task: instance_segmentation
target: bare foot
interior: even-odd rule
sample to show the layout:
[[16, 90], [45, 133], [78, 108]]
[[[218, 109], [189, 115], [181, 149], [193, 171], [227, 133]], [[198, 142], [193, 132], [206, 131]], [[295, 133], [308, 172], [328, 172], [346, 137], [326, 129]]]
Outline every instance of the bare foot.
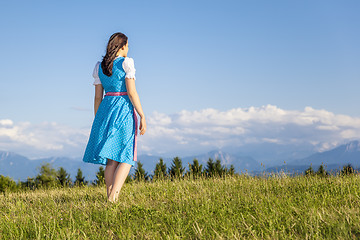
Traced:
[[119, 191], [116, 191], [115, 194], [110, 193], [109, 198], [108, 196], [108, 201], [113, 203], [117, 202], [118, 198], [117, 198]]
[[113, 203], [117, 202], [115, 200], [115, 196], [114, 195], [110, 195], [108, 198], [108, 201], [112, 203]]

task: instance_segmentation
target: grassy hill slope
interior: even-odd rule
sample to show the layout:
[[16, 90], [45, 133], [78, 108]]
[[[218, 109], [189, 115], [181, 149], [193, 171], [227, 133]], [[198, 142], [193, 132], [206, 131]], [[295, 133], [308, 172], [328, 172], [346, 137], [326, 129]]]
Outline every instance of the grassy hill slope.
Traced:
[[114, 204], [107, 202], [105, 188], [89, 186], [59, 189], [39, 190], [0, 195], [0, 239], [223, 239], [354, 239], [360, 237], [360, 176], [356, 175], [344, 177], [334, 176], [327, 178], [298, 176], [294, 177], [283, 176], [255, 177], [241, 175], [232, 177], [195, 180], [160, 181], [148, 183], [126, 183], [121, 190], [118, 203]]

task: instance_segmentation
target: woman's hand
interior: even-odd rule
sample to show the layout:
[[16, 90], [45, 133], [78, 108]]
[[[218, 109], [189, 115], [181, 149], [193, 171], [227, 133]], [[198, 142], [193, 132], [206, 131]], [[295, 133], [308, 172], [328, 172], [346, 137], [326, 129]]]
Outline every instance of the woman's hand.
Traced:
[[144, 134], [146, 131], [146, 122], [144, 117], [142, 117], [140, 121], [140, 127], [139, 125], [140, 135], [144, 135]]

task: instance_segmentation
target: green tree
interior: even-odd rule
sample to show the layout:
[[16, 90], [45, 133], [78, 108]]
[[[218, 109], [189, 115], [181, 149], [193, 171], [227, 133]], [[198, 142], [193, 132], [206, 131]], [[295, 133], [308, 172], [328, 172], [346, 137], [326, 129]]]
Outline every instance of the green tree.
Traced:
[[83, 186], [88, 184], [88, 181], [85, 180], [85, 176], [83, 176], [83, 174], [80, 168], [78, 168], [78, 169], [75, 181], [74, 180], [74, 185], [77, 186]]
[[134, 180], [139, 181], [147, 181], [149, 178], [149, 176], [147, 172], [146, 173], [144, 167], [143, 169], [143, 165], [138, 159], [137, 164], [137, 168], [135, 170], [135, 174], [134, 172], [135, 177]]
[[345, 165], [341, 171], [341, 174], [342, 176], [347, 175], [352, 175], [356, 172], [355, 171], [352, 165], [350, 163], [346, 165]]
[[65, 186], [70, 186], [72, 182], [71, 178], [70, 177], [70, 173], [69, 175], [63, 167], [60, 167], [58, 170], [57, 175], [57, 179], [60, 185], [64, 187]]
[[225, 169], [225, 175], [228, 175], [233, 176], [235, 173], [235, 168], [233, 164], [231, 164], [229, 170], [226, 166], [224, 169]]
[[233, 176], [235, 173], [235, 168], [233, 164], [231, 164], [229, 169], [226, 168], [226, 174]]
[[216, 173], [215, 164], [212, 158], [209, 158], [208, 162], [207, 160], [207, 165], [205, 169], [205, 172], [208, 177], [211, 177], [215, 175]]
[[10, 191], [15, 191], [17, 189], [17, 185], [15, 181], [11, 178], [8, 176], [6, 176], [0, 175], [0, 193]]
[[94, 182], [94, 185], [101, 186], [105, 184], [105, 171], [103, 167], [104, 166], [100, 166], [98, 172], [96, 174], [96, 178]]
[[214, 165], [216, 176], [218, 176], [222, 177], [225, 173], [225, 168], [222, 166], [221, 161], [220, 159], [217, 159]]
[[330, 174], [326, 171], [324, 166], [323, 163], [319, 166], [319, 167], [316, 173], [317, 175], [321, 177], [325, 177], [329, 175]]
[[193, 159], [193, 163], [192, 164], [188, 163], [189, 167], [189, 169], [187, 173], [186, 172], [186, 176], [192, 176], [193, 179], [197, 179], [198, 178], [202, 175], [202, 170], [203, 166], [201, 163], [200, 165], [198, 161], [195, 157], [195, 159]]
[[50, 163], [45, 163], [40, 166], [39, 173], [36, 177], [35, 181], [37, 186], [42, 187], [49, 188], [47, 187], [52, 187], [57, 185], [57, 172], [52, 166]]
[[159, 161], [156, 165], [154, 173], [153, 180], [161, 179], [165, 179], [167, 176], [167, 171], [166, 173], [167, 168], [165, 163], [164, 163], [162, 158], [161, 157]]
[[172, 162], [172, 164], [168, 172], [170, 177], [173, 179], [174, 178], [182, 178], [185, 170], [185, 167], [182, 166], [182, 161], [179, 157], [175, 157]]
[[312, 166], [311, 164], [309, 168], [305, 170], [305, 176], [311, 176], [315, 175], [315, 173], [312, 167]]
[[36, 189], [37, 185], [36, 187], [36, 183], [35, 178], [31, 178], [29, 176], [25, 182], [20, 182], [20, 188], [24, 189], [28, 189], [32, 190]]

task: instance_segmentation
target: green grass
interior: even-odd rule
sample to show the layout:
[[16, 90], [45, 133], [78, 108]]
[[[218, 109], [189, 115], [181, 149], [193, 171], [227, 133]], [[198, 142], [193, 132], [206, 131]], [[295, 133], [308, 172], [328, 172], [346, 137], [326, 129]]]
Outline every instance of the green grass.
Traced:
[[319, 178], [299, 176], [295, 177], [255, 177], [240, 175], [223, 179], [213, 178], [197, 180], [163, 181], [148, 183], [127, 182], [121, 190], [118, 204], [107, 203], [105, 187], [93, 187], [89, 186], [59, 189], [29, 191], [0, 195], [0, 239], [360, 239], [360, 176]]

